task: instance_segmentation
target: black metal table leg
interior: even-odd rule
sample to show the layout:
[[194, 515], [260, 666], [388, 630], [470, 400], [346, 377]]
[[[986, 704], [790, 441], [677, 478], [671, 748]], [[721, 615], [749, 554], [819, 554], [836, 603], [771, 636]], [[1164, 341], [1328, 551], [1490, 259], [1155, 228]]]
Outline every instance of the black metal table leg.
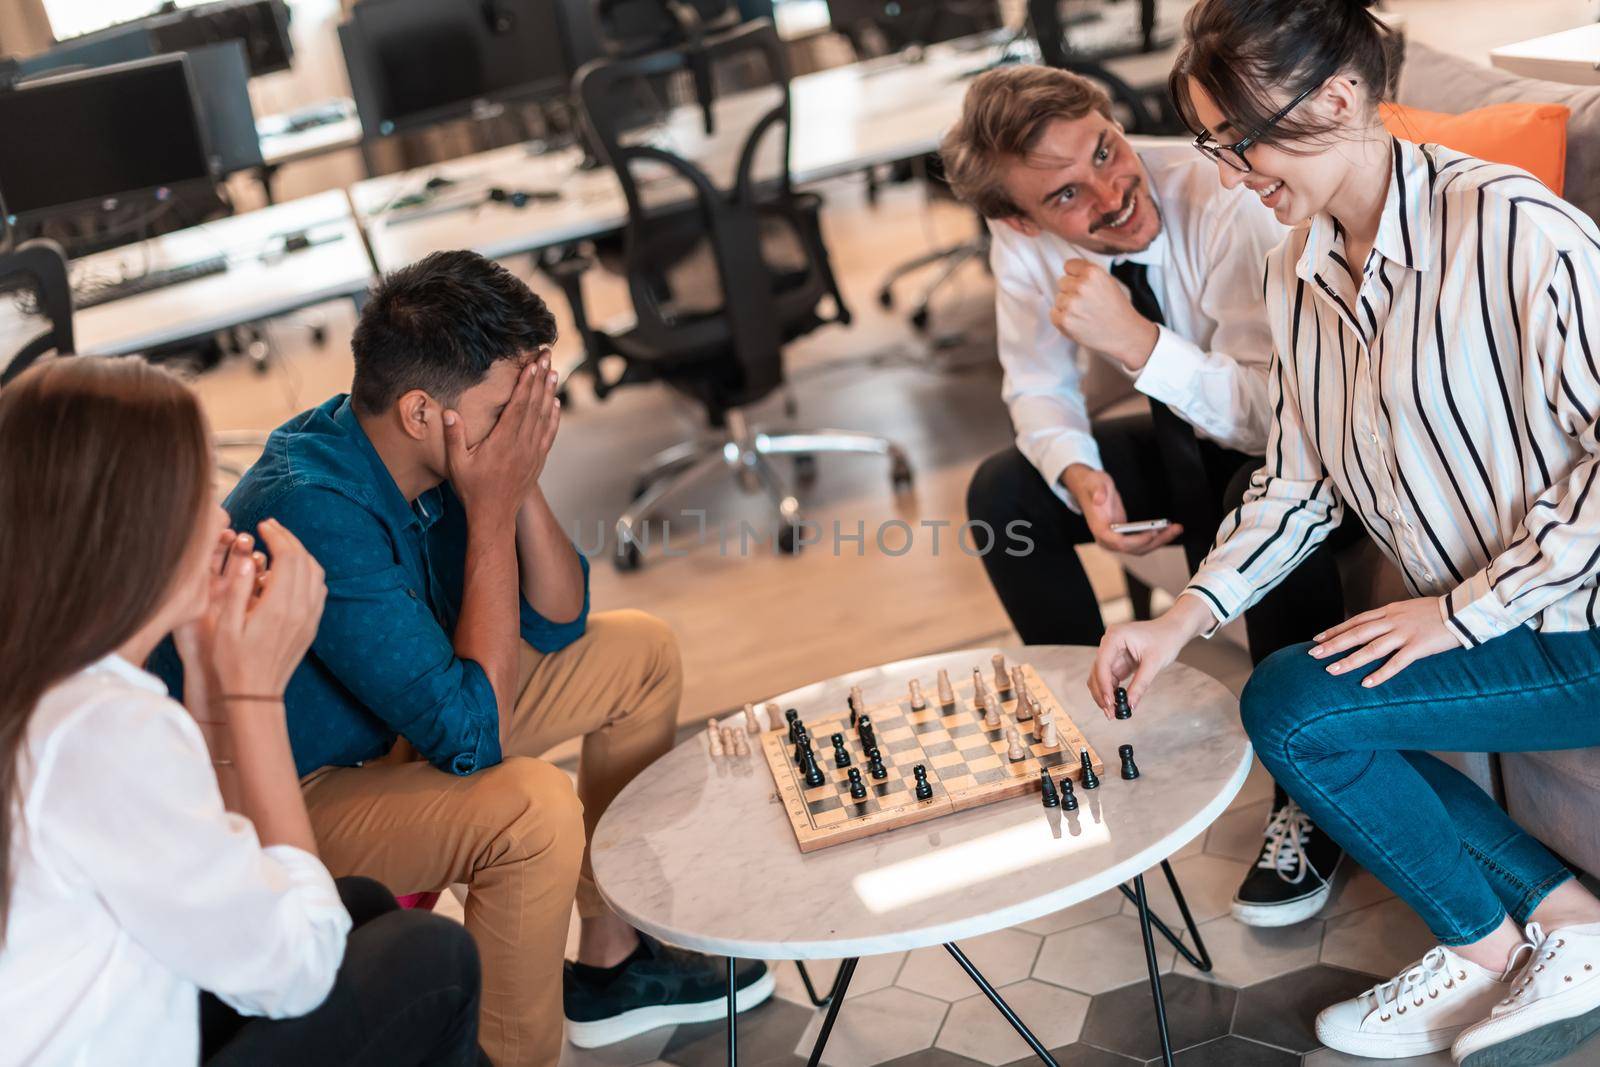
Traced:
[[843, 1001], [849, 982], [858, 962], [858, 958], [849, 958], [842, 963], [831, 994], [827, 1012], [817, 1039], [808, 1061], [808, 1067], [817, 1067]]
[[795, 963], [800, 975], [809, 1000], [817, 1008], [827, 1007], [835, 996], [843, 968], [842, 964], [835, 977], [833, 984], [827, 996], [819, 997], [804, 962], [796, 959]]
[[1000, 995], [954, 943], [946, 943], [944, 947], [1041, 1060], [1050, 1067], [1058, 1067], [1057, 1061], [1015, 1013]]
[[1159, 963], [1156, 956], [1152, 928], [1152, 919], [1146, 897], [1143, 874], [1134, 877], [1134, 896], [1139, 914], [1143, 944], [1145, 953], [1164, 1067], [1172, 1067], [1173, 1061], [1159, 972]]
[[[1194, 946], [1193, 952], [1182, 942], [1181, 935], [1177, 934], [1159, 917], [1150, 912], [1149, 920], [1154, 929], [1170, 942], [1184, 959], [1203, 973], [1210, 973], [1213, 963], [1205, 946], [1180, 887], [1168, 861], [1163, 860], [1161, 866]], [[1132, 889], [1125, 885], [1119, 885], [1118, 890], [1131, 902], [1138, 903]]]
[[727, 959], [727, 1062], [730, 1067], [735, 1067], [737, 1060], [737, 1048], [736, 959], [730, 955]]

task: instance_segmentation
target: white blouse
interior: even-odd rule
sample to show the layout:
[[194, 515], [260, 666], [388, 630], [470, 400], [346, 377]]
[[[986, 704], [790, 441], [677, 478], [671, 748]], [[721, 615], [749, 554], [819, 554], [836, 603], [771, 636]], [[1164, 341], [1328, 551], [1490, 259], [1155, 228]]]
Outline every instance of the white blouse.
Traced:
[[251, 822], [225, 810], [202, 735], [187, 711], [168, 696], [160, 680], [112, 655], [48, 690], [29, 723], [19, 766], [20, 821], [13, 821], [11, 913], [0, 952], [0, 1067], [192, 1065], [199, 1059], [197, 991], [208, 989], [241, 1013], [275, 1018], [301, 1015], [319, 1006], [332, 986], [351, 924], [328, 873], [316, 858], [292, 846], [261, 847]]

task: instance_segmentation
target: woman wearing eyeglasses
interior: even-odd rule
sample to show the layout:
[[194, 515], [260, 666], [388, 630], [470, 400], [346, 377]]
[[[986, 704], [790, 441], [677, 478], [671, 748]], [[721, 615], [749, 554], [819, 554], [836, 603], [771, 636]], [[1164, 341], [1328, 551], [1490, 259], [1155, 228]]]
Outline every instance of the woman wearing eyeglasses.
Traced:
[[1600, 1028], [1600, 905], [1556, 858], [1463, 776], [1427, 752], [1554, 750], [1600, 745], [1600, 459], [1595, 423], [1600, 397], [1600, 231], [1526, 172], [1389, 136], [1376, 111], [1391, 78], [1389, 33], [1358, 0], [1202, 0], [1192, 11], [1171, 87], [1201, 150], [1215, 159], [1222, 183], [1252, 189], [1293, 232], [1265, 263], [1264, 295], [1277, 354], [1269, 373], [1275, 417], [1265, 465], [1188, 588], [1163, 618], [1108, 629], [1089, 686], [1108, 712], [1115, 686], [1126, 683], [1134, 704], [1187, 641], [1234, 618], [1276, 584], [1352, 509], [1403, 575], [1410, 597], [1356, 617], [1258, 666], [1240, 701], [1244, 722], [1262, 761], [1307, 813], [1424, 918], [1440, 944], [1394, 979], [1320, 1013], [1316, 1029], [1327, 1046], [1356, 1055], [1395, 1059], [1449, 1048], [1471, 1066], [1544, 1063], [1564, 1055]]

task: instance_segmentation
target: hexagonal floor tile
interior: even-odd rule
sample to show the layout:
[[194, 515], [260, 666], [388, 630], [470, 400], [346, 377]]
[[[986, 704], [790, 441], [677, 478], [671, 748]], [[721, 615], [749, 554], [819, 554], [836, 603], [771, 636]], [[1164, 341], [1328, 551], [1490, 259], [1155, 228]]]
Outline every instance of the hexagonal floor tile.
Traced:
[[[812, 1019], [813, 1012], [781, 1000], [773, 999], [738, 1015], [739, 1062], [764, 1067], [798, 1067], [803, 1062], [794, 1052], [800, 1036]], [[661, 1053], [661, 1058], [680, 1067], [721, 1067], [727, 1063], [726, 1024], [723, 1019], [700, 1023], [679, 1025]]]
[[[1201, 923], [1230, 913], [1232, 899], [1247, 869], [1246, 863], [1210, 855], [1198, 855], [1171, 864], [1187, 903], [1196, 922]], [[1149, 907], [1174, 930], [1182, 929], [1182, 919], [1163, 872], [1157, 867], [1146, 873], [1144, 878]], [[1122, 914], [1137, 914], [1135, 903], [1124, 898]]]
[[[993, 986], [999, 987], [1029, 977], [1043, 938], [1019, 929], [1008, 929], [960, 942], [958, 947]], [[941, 944], [911, 951], [894, 983], [900, 987], [951, 1002], [963, 999], [976, 991], [973, 981]]]
[[1065, 909], [1019, 925], [1017, 928], [1034, 934], [1047, 935], [1118, 913], [1123, 902], [1121, 894], [1112, 890]]
[[1261, 852], [1263, 844], [1263, 829], [1271, 812], [1271, 801], [1266, 800], [1231, 809], [1215, 821], [1206, 834], [1204, 852], [1245, 863], [1256, 861]]
[[[1159, 1036], [1156, 1029], [1153, 1003], [1148, 982], [1142, 981], [1093, 997], [1084, 1025], [1081, 1041], [1121, 1054], [1147, 1060], [1160, 1056]], [[1173, 1048], [1177, 1051], [1218, 1039], [1228, 1033], [1236, 1002], [1237, 990], [1176, 975], [1163, 977], [1164, 1006]]]
[[[860, 958], [846, 995], [848, 999], [887, 987], [893, 983], [903, 964], [906, 952]], [[792, 961], [776, 961], [769, 964], [775, 975], [777, 996], [806, 1008], [813, 1007], [797, 967]], [[837, 974], [841, 961], [806, 961], [806, 967], [819, 996], [826, 996]]]
[[1347, 858], [1336, 878], [1334, 888], [1329, 901], [1320, 914], [1321, 918], [1328, 919], [1394, 898], [1394, 894], [1370, 872]]
[[[1078, 926], [1050, 936], [1045, 941], [1033, 970], [1033, 977], [1070, 989], [1091, 994], [1107, 991], [1147, 977], [1148, 972], [1139, 922], [1132, 916], [1119, 915]], [[1163, 972], [1170, 971], [1177, 954], [1171, 945], [1158, 935], [1155, 941], [1158, 962]]]
[[1202, 973], [1181, 957], [1176, 962], [1175, 973], [1241, 987], [1307, 967], [1318, 962], [1324, 924], [1315, 920], [1284, 928], [1252, 928], [1239, 923], [1230, 915], [1202, 924], [1199, 928], [1202, 940], [1212, 959], [1213, 969], [1209, 974]]
[[[946, 1017], [935, 1046], [989, 1065], [1000, 1065], [1031, 1053], [1028, 1045], [985, 995], [978, 993], [954, 1004]], [[1090, 1002], [1089, 997], [1031, 979], [1000, 988], [998, 992], [1022, 1021], [1047, 1048], [1069, 1044], [1077, 1039]]]
[[1418, 959], [1436, 943], [1433, 936], [1408, 905], [1398, 899], [1392, 899], [1327, 920], [1321, 957], [1322, 962], [1386, 978], [1391, 977]]
[[674, 1034], [673, 1027], [660, 1027], [624, 1041], [594, 1049], [580, 1049], [568, 1043], [563, 1043], [558, 1067], [635, 1067], [658, 1059]]
[[[838, 1014], [821, 1062], [829, 1067], [865, 1067], [931, 1048], [950, 1005], [945, 1002], [892, 986], [855, 998], [848, 998]], [[794, 1047], [795, 1055], [809, 1057], [824, 1017], [823, 1012], [812, 1012], [811, 1019]]]
[[1375, 984], [1371, 976], [1325, 965], [1317, 965], [1238, 990], [1238, 1007], [1231, 1030], [1235, 1034], [1278, 1047], [1308, 1053], [1319, 1046], [1314, 1029], [1316, 1015], [1325, 1007], [1358, 994]]
[[1174, 1055], [1174, 1067], [1300, 1067], [1300, 1057], [1296, 1054], [1234, 1036], [1227, 1036], [1179, 1052]]

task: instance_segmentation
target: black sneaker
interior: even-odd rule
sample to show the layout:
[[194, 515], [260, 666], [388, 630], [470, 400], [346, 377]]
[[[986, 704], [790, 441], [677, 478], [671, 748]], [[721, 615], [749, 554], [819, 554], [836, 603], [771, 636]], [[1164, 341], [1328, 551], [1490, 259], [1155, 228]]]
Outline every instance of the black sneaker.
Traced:
[[[567, 962], [564, 967], [564, 1010], [567, 1040], [577, 1047], [586, 1049], [609, 1045], [662, 1026], [705, 1021], [726, 1017], [726, 960], [664, 946], [657, 940], [640, 934], [640, 947], [627, 962], [610, 975]], [[775, 980], [764, 962], [748, 961], [737, 970], [736, 1007], [741, 1013], [767, 1000], [775, 989]]]
[[1232, 915], [1241, 923], [1255, 927], [1286, 927], [1309, 919], [1322, 909], [1331, 895], [1333, 879], [1345, 856], [1341, 847], [1317, 828], [1293, 800], [1286, 800], [1272, 812], [1265, 833], [1265, 839], [1260, 858], [1244, 879], [1232, 903]]

